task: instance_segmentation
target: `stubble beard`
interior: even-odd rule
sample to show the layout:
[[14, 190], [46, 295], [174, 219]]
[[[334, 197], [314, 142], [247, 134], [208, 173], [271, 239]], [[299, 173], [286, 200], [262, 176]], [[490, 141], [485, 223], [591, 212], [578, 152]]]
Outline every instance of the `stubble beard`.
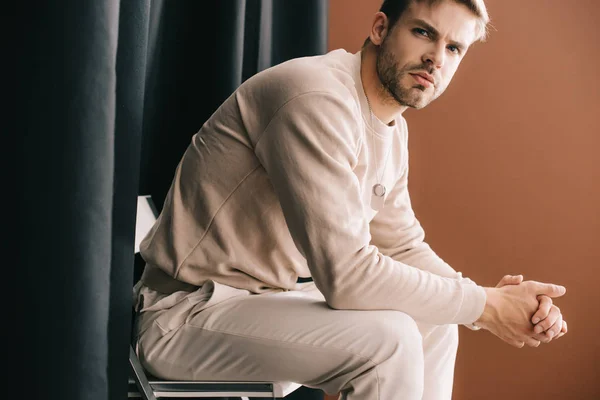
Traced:
[[420, 64], [416, 65], [407, 65], [401, 68], [395, 56], [389, 49], [385, 40], [382, 44], [376, 48], [377, 53], [376, 62], [376, 71], [384, 89], [390, 100], [402, 106], [418, 109], [422, 108], [429, 104], [436, 97], [427, 93], [427, 89], [424, 85], [415, 84], [409, 87], [402, 86], [402, 79], [406, 77], [410, 71], [421, 71], [425, 70], [431, 73], [430, 69], [425, 65]]

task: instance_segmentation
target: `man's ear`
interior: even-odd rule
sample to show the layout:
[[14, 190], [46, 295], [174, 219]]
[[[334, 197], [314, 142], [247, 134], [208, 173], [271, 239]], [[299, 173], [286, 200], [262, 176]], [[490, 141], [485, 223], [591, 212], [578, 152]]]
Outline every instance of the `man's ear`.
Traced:
[[374, 17], [369, 37], [371, 42], [375, 45], [378, 46], [382, 44], [385, 38], [388, 33], [388, 24], [389, 22], [387, 16], [382, 12], [377, 12]]

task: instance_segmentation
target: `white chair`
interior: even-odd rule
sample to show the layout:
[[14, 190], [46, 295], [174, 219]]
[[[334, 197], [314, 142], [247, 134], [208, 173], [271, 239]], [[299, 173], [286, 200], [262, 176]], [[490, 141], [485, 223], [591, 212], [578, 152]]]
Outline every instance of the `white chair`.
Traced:
[[[129, 384], [128, 398], [142, 398], [146, 400], [154, 400], [158, 398], [202, 398], [211, 397], [215, 398], [238, 397], [245, 399], [260, 397], [266, 397], [275, 399], [283, 398], [300, 387], [298, 383], [284, 382], [243, 382], [221, 381], [173, 381], [154, 378], [143, 369], [134, 349], [135, 343], [130, 346], [129, 359], [132, 372]], [[139, 252], [140, 243], [156, 221], [158, 214], [150, 196], [138, 196], [135, 241], [135, 253]]]

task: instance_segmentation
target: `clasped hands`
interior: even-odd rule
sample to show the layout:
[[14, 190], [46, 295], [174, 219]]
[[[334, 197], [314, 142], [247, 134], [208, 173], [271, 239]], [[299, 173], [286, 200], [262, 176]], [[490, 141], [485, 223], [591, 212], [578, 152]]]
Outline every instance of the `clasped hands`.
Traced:
[[531, 347], [536, 347], [543, 343], [549, 343], [552, 339], [557, 339], [567, 333], [567, 324], [563, 317], [559, 308], [553, 304], [552, 298], [560, 297], [565, 294], [566, 290], [563, 286], [532, 281], [523, 281], [523, 276], [505, 275], [494, 288], [486, 288], [487, 299], [484, 311], [475, 324], [489, 331], [511, 345], [520, 348], [526, 344]]

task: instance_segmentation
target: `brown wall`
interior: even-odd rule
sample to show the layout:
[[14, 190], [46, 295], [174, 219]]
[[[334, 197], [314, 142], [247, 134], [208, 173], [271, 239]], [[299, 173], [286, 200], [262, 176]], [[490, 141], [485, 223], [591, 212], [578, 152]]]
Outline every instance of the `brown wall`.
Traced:
[[[461, 343], [457, 362], [454, 399], [545, 399], [600, 399], [600, 291], [594, 289], [600, 281], [600, 47], [600, 0], [487, 0], [488, 8], [495, 27], [487, 43], [475, 45], [467, 55], [448, 90], [440, 99], [422, 111], [408, 110], [406, 116], [410, 130], [410, 188], [415, 211], [425, 228], [428, 242], [447, 262], [482, 285], [493, 286], [505, 273], [524, 274], [525, 278], [563, 284], [568, 288], [567, 296], [557, 301], [570, 328], [567, 336], [538, 348], [515, 349], [486, 332], [471, 332], [461, 326]], [[330, 0], [330, 49], [341, 48], [354, 52], [360, 48], [381, 0]]]

